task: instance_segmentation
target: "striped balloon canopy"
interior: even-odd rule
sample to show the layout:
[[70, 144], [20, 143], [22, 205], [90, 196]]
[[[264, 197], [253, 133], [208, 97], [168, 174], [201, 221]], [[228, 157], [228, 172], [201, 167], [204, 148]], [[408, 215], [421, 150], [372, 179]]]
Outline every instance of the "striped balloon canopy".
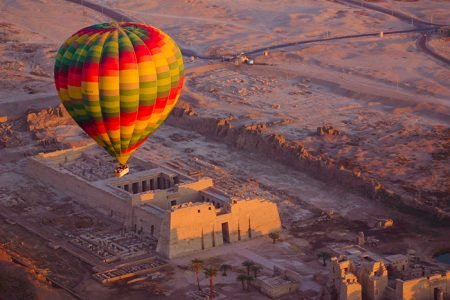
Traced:
[[162, 123], [166, 119], [178, 100], [184, 81], [183, 73], [184, 69], [183, 60], [180, 50], [176, 44], [167, 34], [156, 28], [138, 23], [123, 22], [97, 24], [80, 30], [66, 40], [57, 53], [54, 71], [55, 84], [60, 98], [67, 111], [81, 128], [121, 164], [125, 164], [134, 152]]

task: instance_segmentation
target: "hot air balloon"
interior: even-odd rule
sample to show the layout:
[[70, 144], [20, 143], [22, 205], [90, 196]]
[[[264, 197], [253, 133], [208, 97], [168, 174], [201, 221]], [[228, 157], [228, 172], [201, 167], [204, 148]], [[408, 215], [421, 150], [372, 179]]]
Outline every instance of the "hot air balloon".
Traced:
[[60, 100], [77, 124], [92, 138], [121, 164], [115, 170], [116, 176], [122, 176], [128, 172], [127, 161], [136, 150], [166, 119], [178, 100], [184, 81], [183, 73], [184, 69], [183, 59], [179, 48], [169, 36], [157, 28], [142, 24], [129, 22], [103, 23], [83, 28], [67, 39], [57, 53], [54, 71], [55, 84]]

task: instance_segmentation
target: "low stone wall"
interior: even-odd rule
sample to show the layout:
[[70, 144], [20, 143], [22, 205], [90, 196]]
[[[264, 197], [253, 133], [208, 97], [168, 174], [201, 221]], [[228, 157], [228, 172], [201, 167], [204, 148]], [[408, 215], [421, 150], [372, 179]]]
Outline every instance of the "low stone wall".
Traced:
[[36, 157], [28, 158], [25, 167], [25, 173], [43, 182], [52, 186], [66, 195], [74, 198], [79, 202], [87, 206], [94, 208], [107, 215], [121, 222], [125, 222], [130, 218], [131, 210], [130, 204], [126, 201], [116, 196], [112, 193], [99, 189], [83, 179], [74, 175], [68, 171], [63, 169], [58, 170], [38, 160], [43, 158], [47, 158], [58, 155], [57, 159], [65, 159], [63, 154], [72, 155], [80, 155], [73, 151], [68, 151], [64, 150], [46, 154], [41, 154]]

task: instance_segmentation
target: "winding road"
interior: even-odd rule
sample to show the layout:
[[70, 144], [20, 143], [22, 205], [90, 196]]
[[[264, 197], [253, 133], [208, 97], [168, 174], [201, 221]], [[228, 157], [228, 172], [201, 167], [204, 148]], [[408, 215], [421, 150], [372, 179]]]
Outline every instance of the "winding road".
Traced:
[[[388, 31], [383, 33], [385, 35], [403, 34], [412, 32], [429, 33], [433, 32], [443, 25], [426, 22], [424, 21], [397, 11], [393, 11], [389, 9], [377, 6], [364, 1], [350, 0], [336, 0], [337, 3], [349, 5], [362, 5], [366, 8], [394, 16], [404, 21], [411, 21], [411, 19], [417, 28], [406, 30]], [[248, 50], [243, 52], [250, 55], [256, 55], [261, 54], [267, 50], [273, 50], [302, 45], [328, 41], [350, 39], [365, 37], [374, 37], [379, 36], [379, 32], [374, 33], [368, 33], [340, 36], [325, 38], [305, 40], [275, 45]], [[133, 22], [138, 22], [138, 20], [123, 14], [112, 9], [99, 4], [84, 0], [66, 0], [66, 1], [87, 7], [103, 14], [116, 21]], [[428, 47], [423, 33], [422, 33], [417, 42], [417, 46], [426, 53], [443, 63], [450, 64], [449, 60]], [[182, 56], [193, 56], [200, 59], [209, 60], [220, 60], [224, 57], [213, 55], [203, 55], [193, 50], [181, 47]]]
[[427, 41], [427, 33], [431, 33], [436, 30], [440, 27], [449, 25], [447, 24], [438, 24], [425, 21], [421, 20], [416, 17], [394, 10], [368, 3], [363, 0], [336, 0], [337, 3], [356, 6], [361, 6], [364, 8], [376, 11], [393, 16], [401, 20], [406, 22], [410, 22], [417, 28], [423, 29], [427, 28], [427, 30], [423, 30], [423, 33], [419, 37], [416, 42], [417, 47], [425, 53], [433, 58], [442, 62], [450, 66], [450, 60], [438, 53], [428, 46]]
[[[349, 35], [339, 36], [328, 38], [305, 40], [295, 42], [287, 43], [265, 47], [260, 48], [247, 51], [244, 52], [251, 55], [259, 54], [266, 50], [272, 50], [290, 47], [305, 44], [337, 40], [351, 39], [365, 37], [376, 37], [380, 35], [378, 31], [377, 33], [366, 33]], [[401, 34], [415, 32], [429, 32], [431, 28], [417, 28], [413, 29], [405, 30], [390, 31], [384, 32], [384, 35], [388, 35]]]
[[411, 15], [391, 9], [383, 7], [370, 3], [369, 3], [364, 0], [335, 0], [337, 3], [349, 5], [358, 6], [390, 15], [407, 22], [412, 22], [413, 25], [417, 27], [432, 26], [447, 26], [444, 24], [439, 24], [427, 22], [417, 18]]
[[427, 45], [427, 41], [428, 37], [425, 32], [417, 39], [416, 43], [417, 47], [430, 56], [448, 65], [450, 65], [450, 60], [433, 50], [432, 48]]

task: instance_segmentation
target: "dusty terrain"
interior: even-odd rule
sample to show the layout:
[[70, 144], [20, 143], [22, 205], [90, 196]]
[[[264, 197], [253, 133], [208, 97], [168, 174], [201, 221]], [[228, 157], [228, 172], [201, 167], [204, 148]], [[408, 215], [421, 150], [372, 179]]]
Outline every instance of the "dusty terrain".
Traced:
[[[427, 55], [417, 46], [418, 32], [325, 41], [283, 48], [256, 57], [257, 66], [235, 65], [231, 62], [186, 57], [186, 84], [180, 102], [170, 118], [136, 153], [137, 157], [185, 171], [199, 172], [214, 179], [218, 187], [236, 196], [258, 195], [278, 203], [285, 231], [279, 244], [273, 245], [267, 238], [209, 255], [214, 259], [224, 260], [233, 265], [232, 276], [218, 278], [220, 293], [249, 299], [261, 297], [256, 291], [244, 294], [235, 278], [242, 260], [257, 256], [268, 270], [274, 264], [290, 267], [308, 278], [301, 286], [302, 292], [314, 299], [320, 294], [320, 286], [312, 278], [325, 270], [317, 260], [317, 251], [330, 243], [352, 241], [359, 230], [380, 241], [372, 250], [381, 254], [401, 253], [408, 249], [415, 249], [425, 263], [433, 264], [432, 255], [437, 251], [450, 248], [447, 240], [450, 215], [450, 127], [450, 73], [448, 65]], [[52, 251], [46, 244], [49, 239], [65, 240], [67, 231], [99, 230], [114, 224], [23, 174], [24, 158], [34, 154], [91, 143], [60, 107], [53, 85], [53, 59], [58, 48], [65, 38], [83, 26], [112, 20], [101, 13], [61, 0], [44, 1], [17, 0], [0, 2], [0, 161], [3, 171], [0, 180], [0, 244], [5, 244], [71, 289], [91, 299], [126, 298], [132, 289], [125, 287], [106, 288], [91, 279], [90, 267], [63, 250]], [[299, 5], [286, 0], [268, 1], [249, 0], [241, 1], [129, 1], [95, 0], [126, 15], [159, 27], [171, 35], [182, 47], [204, 56], [229, 55], [294, 41], [385, 31], [414, 29], [415, 25], [392, 16], [357, 6], [351, 6], [330, 1], [303, 1]], [[158, 295], [184, 297], [194, 284], [193, 273], [186, 269], [190, 258], [172, 262], [164, 282], [133, 290], [135, 299]], [[407, 13], [424, 20], [442, 23], [450, 20], [449, 1], [382, 1], [371, 1], [378, 5]], [[448, 58], [449, 40], [433, 34], [428, 45]], [[28, 273], [17, 273], [30, 282], [43, 297], [56, 292]], [[370, 230], [380, 216], [395, 219], [395, 228], [381, 232]], [[314, 221], [325, 212], [334, 212], [336, 217], [331, 223]], [[16, 219], [26, 219], [25, 223], [10, 222]], [[238, 251], [242, 255], [237, 257], [230, 254]]]
[[[448, 118], [450, 111], [448, 106], [450, 73], [447, 67], [424, 54], [416, 46], [417, 32], [380, 38], [372, 37], [338, 41], [332, 41], [284, 49], [267, 57], [257, 57], [258, 62], [269, 65], [236, 67], [228, 62], [188, 67], [184, 100], [190, 103], [201, 119], [213, 118], [220, 122], [227, 122], [226, 127], [251, 131], [259, 136], [278, 136], [271, 147], [264, 147], [247, 137], [243, 143], [239, 138], [226, 136], [234, 130], [222, 132], [220, 138], [247, 151], [263, 152], [279, 160], [299, 165], [301, 170], [320, 178], [327, 177], [320, 168], [296, 162], [306, 160], [339, 170], [354, 173], [357, 178], [347, 179], [348, 172], [337, 172], [330, 180], [360, 182], [366, 194], [379, 195], [385, 199], [395, 194], [391, 202], [398, 202], [397, 195], [407, 206], [425, 210], [442, 218], [448, 218], [449, 185], [448, 148], [449, 139]], [[279, 0], [280, 10], [275, 14], [269, 14], [268, 3], [223, 4], [203, 1], [188, 1], [187, 5], [195, 9], [195, 16], [188, 13], [179, 16], [179, 2], [152, 3], [107, 1], [111, 7], [146, 22], [158, 22], [162, 28], [174, 36], [181, 46], [206, 54], [230, 54], [294, 40], [350, 34], [414, 28], [413, 24], [398, 19], [394, 16], [358, 7], [326, 2], [303, 2], [300, 6]], [[435, 1], [435, 8], [422, 1], [389, 3], [385, 1], [376, 1], [381, 5], [409, 13], [418, 18], [433, 16], [435, 22], [445, 22], [447, 2]], [[447, 44], [436, 37], [431, 45], [445, 55]], [[330, 126], [336, 129], [337, 135], [317, 134], [317, 127]], [[174, 123], [196, 130], [195, 119]], [[302, 154], [289, 154], [282, 150], [287, 147]], [[216, 136], [215, 128], [210, 128], [209, 135]]]

